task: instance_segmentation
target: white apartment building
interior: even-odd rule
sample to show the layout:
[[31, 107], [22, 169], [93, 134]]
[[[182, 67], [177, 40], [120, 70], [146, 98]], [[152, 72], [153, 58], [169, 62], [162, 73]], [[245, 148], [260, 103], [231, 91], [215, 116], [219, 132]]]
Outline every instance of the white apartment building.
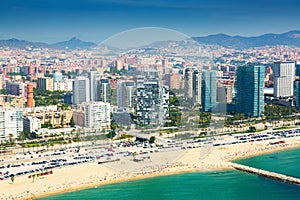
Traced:
[[277, 62], [275, 63], [274, 64], [273, 72], [274, 78], [274, 97], [278, 98], [282, 97], [283, 98], [288, 97], [292, 97], [294, 93], [294, 85], [295, 67], [295, 63], [293, 62]]
[[8, 141], [10, 137], [10, 134], [12, 134], [13, 138], [17, 138], [20, 132], [21, 133], [23, 130], [23, 125], [22, 110], [17, 108], [7, 107], [1, 107], [0, 110], [0, 140], [6, 140]]

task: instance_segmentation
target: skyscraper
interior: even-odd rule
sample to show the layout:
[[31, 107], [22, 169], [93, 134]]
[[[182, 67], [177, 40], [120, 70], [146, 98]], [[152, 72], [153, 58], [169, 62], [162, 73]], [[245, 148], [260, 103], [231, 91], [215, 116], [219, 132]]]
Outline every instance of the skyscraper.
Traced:
[[190, 68], [186, 68], [184, 78], [185, 81], [184, 86], [184, 95], [185, 99], [189, 100], [194, 106], [199, 105], [201, 105], [201, 83], [202, 85], [201, 71], [195, 68], [194, 68], [188, 67]]
[[73, 83], [73, 104], [79, 104], [83, 102], [87, 102], [90, 101], [90, 92], [89, 79], [87, 77], [79, 76], [78, 78], [77, 76]]
[[100, 81], [101, 75], [96, 71], [91, 71], [88, 73], [90, 88], [90, 100], [93, 101], [98, 101], [99, 99], [99, 97], [100, 93], [99, 95], [98, 81]]
[[206, 112], [208, 111], [212, 111], [212, 109], [216, 106], [217, 96], [217, 81], [216, 72], [214, 71], [203, 71], [202, 74], [202, 83], [201, 87], [202, 97], [201, 95], [202, 101], [201, 99], [202, 106], [202, 110]]
[[294, 87], [294, 103], [297, 109], [300, 110], [300, 79], [296, 79], [298, 80], [295, 80]]
[[193, 72], [193, 102], [194, 106], [198, 105], [199, 107], [201, 104], [201, 93], [202, 87], [201, 89], [202, 82], [202, 78], [201, 71], [195, 69]]
[[98, 100], [102, 102], [110, 102], [110, 87], [109, 80], [107, 79], [100, 79], [102, 80], [98, 81], [99, 95]]
[[117, 84], [117, 106], [120, 107], [126, 108], [129, 110], [127, 111], [133, 112], [134, 110], [135, 105], [136, 101], [135, 96], [136, 98], [136, 91], [135, 82], [133, 81], [119, 81]]
[[184, 95], [185, 99], [190, 100], [193, 98], [193, 69], [191, 68], [186, 68], [184, 74]]
[[264, 90], [265, 66], [241, 66], [237, 68], [236, 73], [236, 110], [237, 113], [243, 113], [247, 116], [255, 116], [255, 117], [263, 115], [264, 111], [264, 95], [263, 88]]
[[295, 73], [295, 63], [293, 62], [277, 62], [275, 63], [274, 64], [273, 70], [274, 80], [274, 97], [279, 98], [283, 98], [292, 97], [293, 95], [293, 84]]
[[136, 110], [138, 123], [142, 125], [150, 125], [154, 126], [163, 125], [169, 114], [168, 111], [169, 98], [169, 94], [168, 87], [162, 85], [161, 78], [159, 72], [154, 70], [148, 70], [150, 71], [145, 71], [142, 75], [137, 77], [136, 87], [137, 93], [137, 101]]

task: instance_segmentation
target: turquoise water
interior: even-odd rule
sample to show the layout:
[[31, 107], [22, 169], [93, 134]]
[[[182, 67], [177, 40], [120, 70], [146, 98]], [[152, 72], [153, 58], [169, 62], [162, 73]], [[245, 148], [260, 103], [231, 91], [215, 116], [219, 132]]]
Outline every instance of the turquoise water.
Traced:
[[[43, 198], [44, 200], [81, 199], [90, 199], [94, 200], [99, 199], [117, 200], [124, 199], [163, 200], [172, 200], [177, 199], [181, 200], [216, 199], [243, 199], [247, 200], [260, 199], [300, 199], [300, 186], [293, 185], [273, 180], [242, 172], [231, 170], [226, 171], [206, 172], [194, 173], [190, 173], [167, 176], [146, 179], [119, 183], [78, 191]], [[293, 175], [295, 174], [300, 175], [300, 149], [290, 150], [241, 160], [237, 162], [253, 166]]]
[[289, 150], [263, 155], [235, 161], [237, 163], [246, 165], [254, 167], [271, 171], [288, 175], [300, 178], [300, 149], [292, 149], [290, 150]]

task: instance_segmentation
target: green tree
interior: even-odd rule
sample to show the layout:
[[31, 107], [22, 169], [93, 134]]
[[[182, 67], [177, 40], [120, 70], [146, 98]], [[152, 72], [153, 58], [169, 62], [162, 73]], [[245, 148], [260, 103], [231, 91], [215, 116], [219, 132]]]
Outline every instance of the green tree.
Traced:
[[249, 128], [249, 132], [255, 132], [256, 130], [257, 129], [253, 126], [250, 126]]
[[1, 94], [2, 94], [6, 95], [7, 93], [6, 94], [6, 89], [4, 88], [2, 89], [1, 90]]
[[149, 143], [154, 143], [156, 139], [155, 136], [151, 136], [149, 140]]
[[73, 116], [72, 116], [70, 120], [70, 125], [71, 127], [75, 127], [75, 122]]

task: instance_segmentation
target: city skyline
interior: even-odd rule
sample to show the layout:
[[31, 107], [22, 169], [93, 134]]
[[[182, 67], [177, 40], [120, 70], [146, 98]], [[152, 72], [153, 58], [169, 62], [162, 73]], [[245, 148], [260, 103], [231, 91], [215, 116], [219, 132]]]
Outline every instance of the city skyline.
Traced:
[[96, 42], [100, 42], [115, 34], [131, 29], [145, 27], [159, 27], [176, 30], [190, 36], [203, 36], [214, 34], [223, 33], [233, 35], [251, 36], [269, 33], [280, 33], [292, 30], [300, 29], [300, 25], [297, 21], [300, 15], [297, 11], [300, 5], [300, 3], [294, 0], [270, 2], [266, 0], [260, 1], [238, 1], [236, 0], [228, 2], [224, 0], [204, 1], [196, 1], [192, 0], [186, 1], [140, 1], [128, 0], [124, 1], [90, 0], [84, 2], [79, 0], [72, 1], [66, 0], [62, 1], [52, 0], [38, 1], [40, 0], [33, 0], [25, 1], [14, 0], [1, 2], [0, 11], [0, 23], [3, 27], [0, 36], [1, 39], [17, 38], [34, 41], [51, 42], [63, 41], [75, 36], [84, 40]]

